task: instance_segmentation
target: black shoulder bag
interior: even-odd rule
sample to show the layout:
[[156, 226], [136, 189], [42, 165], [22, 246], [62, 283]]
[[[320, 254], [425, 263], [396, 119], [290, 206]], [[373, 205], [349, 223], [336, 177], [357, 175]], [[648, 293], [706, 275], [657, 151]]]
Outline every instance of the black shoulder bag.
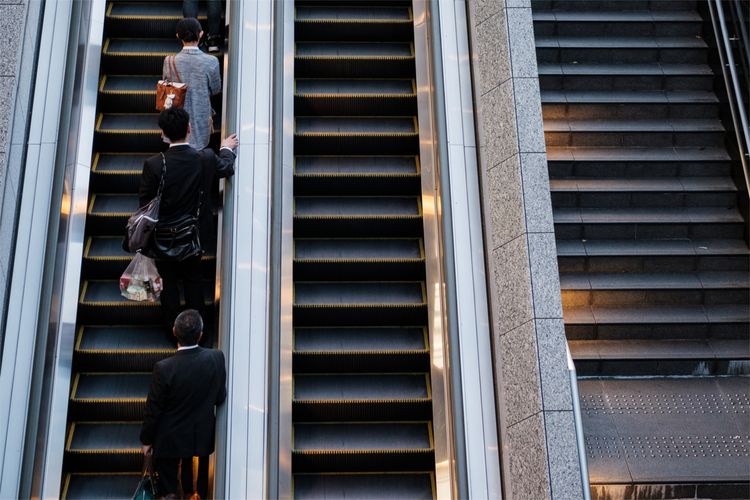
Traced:
[[[201, 176], [201, 188], [199, 193], [198, 206], [195, 214], [185, 214], [170, 222], [159, 222], [153, 231], [151, 249], [156, 259], [182, 261], [191, 257], [203, 255], [200, 238], [199, 222], [203, 193], [202, 183], [203, 181]], [[163, 174], [166, 178], [166, 162]]]

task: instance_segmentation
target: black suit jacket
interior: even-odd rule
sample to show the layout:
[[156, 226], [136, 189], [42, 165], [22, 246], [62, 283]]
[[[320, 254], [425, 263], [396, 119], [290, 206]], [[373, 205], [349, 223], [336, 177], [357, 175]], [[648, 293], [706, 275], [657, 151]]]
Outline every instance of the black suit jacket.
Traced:
[[[212, 187], [215, 179], [233, 176], [235, 156], [233, 152], [227, 149], [220, 150], [219, 155], [209, 148], [199, 151], [187, 145], [171, 147], [164, 152], [167, 166], [165, 183], [160, 204], [160, 221], [167, 223], [187, 213], [196, 214], [200, 190], [203, 189], [200, 226], [202, 241], [212, 238], [209, 230], [212, 226]], [[144, 206], [156, 196], [162, 173], [162, 155], [155, 155], [145, 160], [141, 178], [139, 192], [140, 206]]]
[[182, 458], [196, 456], [207, 456], [214, 451], [215, 406], [222, 404], [226, 397], [226, 382], [225, 359], [223, 353], [218, 350], [197, 347], [192, 349], [177, 351], [174, 355], [155, 364], [150, 388], [146, 404], [140, 438], [141, 442], [146, 445], [153, 445], [154, 457]]

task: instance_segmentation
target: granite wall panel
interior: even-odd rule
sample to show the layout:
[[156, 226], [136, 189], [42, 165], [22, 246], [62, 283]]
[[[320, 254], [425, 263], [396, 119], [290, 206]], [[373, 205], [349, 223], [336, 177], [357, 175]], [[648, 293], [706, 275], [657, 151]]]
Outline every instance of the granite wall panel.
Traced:
[[471, 0], [467, 3], [474, 78], [474, 97], [479, 151], [486, 252], [488, 259], [490, 303], [493, 329], [494, 366], [500, 425], [504, 499], [574, 499], [583, 496], [574, 425], [554, 233], [530, 0]]

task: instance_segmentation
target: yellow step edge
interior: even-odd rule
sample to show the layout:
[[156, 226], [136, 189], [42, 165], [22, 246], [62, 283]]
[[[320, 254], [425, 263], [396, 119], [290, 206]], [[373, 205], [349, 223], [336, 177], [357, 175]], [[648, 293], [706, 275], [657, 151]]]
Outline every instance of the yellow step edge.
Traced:
[[296, 455], [310, 455], [314, 456], [329, 455], [366, 455], [387, 454], [392, 455], [419, 454], [430, 453], [434, 452], [434, 448], [405, 448], [393, 449], [388, 448], [384, 449], [357, 449], [347, 450], [319, 449], [307, 450], [293, 449], [292, 453]]
[[338, 356], [342, 355], [353, 356], [381, 356], [386, 355], [390, 356], [405, 355], [426, 354], [430, 353], [428, 349], [414, 349], [410, 350], [404, 349], [395, 349], [393, 350], [381, 349], [379, 350], [335, 350], [313, 351], [304, 351], [294, 350], [293, 353], [296, 354], [316, 356]]
[[411, 303], [407, 304], [399, 303], [358, 304], [293, 304], [293, 308], [304, 309], [344, 309], [346, 308], [353, 309], [378, 308], [379, 309], [385, 308], [390, 309], [413, 309], [422, 308], [427, 306], [426, 302], [420, 303]]
[[292, 260], [296, 263], [327, 264], [338, 264], [347, 263], [356, 264], [360, 263], [364, 264], [391, 263], [395, 264], [400, 263], [416, 263], [423, 262], [425, 258], [295, 258]]
[[427, 397], [423, 398], [385, 399], [298, 399], [294, 398], [293, 403], [304, 404], [329, 405], [337, 404], [340, 405], [344, 404], [351, 405], [362, 405], [366, 404], [371, 405], [381, 405], [404, 404], [423, 403], [430, 402], [431, 398]]
[[392, 99], [401, 98], [416, 98], [416, 93], [311, 93], [313, 92], [299, 93], [295, 93], [295, 97], [314, 98], [356, 98], [360, 99], [369, 98], [388, 98]]

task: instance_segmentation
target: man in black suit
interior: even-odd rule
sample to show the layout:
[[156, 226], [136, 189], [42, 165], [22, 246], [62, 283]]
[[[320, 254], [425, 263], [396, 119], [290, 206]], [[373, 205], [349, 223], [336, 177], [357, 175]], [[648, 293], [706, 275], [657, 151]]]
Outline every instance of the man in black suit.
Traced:
[[[140, 438], [144, 455], [153, 453], [154, 467], [159, 477], [160, 494], [180, 498], [181, 494], [178, 469], [183, 491], [188, 495], [194, 491], [201, 498], [207, 498], [208, 476], [208, 456], [214, 451], [215, 407], [223, 403], [226, 397], [226, 382], [225, 359], [221, 351], [198, 346], [203, 327], [202, 318], [196, 310], [186, 310], [177, 317], [173, 330], [178, 343], [178, 350], [174, 355], [155, 364], [150, 388], [146, 403]], [[199, 457], [197, 487], [193, 491], [193, 457]]]
[[[209, 148], [199, 151], [189, 145], [190, 126], [188, 112], [175, 107], [162, 111], [158, 118], [164, 141], [170, 145], [164, 153], [166, 172], [160, 205], [159, 224], [168, 224], [187, 214], [196, 214], [200, 204], [200, 236], [204, 250], [208, 249], [216, 234], [211, 201], [213, 179], [229, 177], [234, 174], [235, 149], [239, 143], [234, 133], [222, 141], [219, 155]], [[171, 328], [180, 309], [179, 283], [182, 283], [186, 306], [196, 310], [203, 315], [204, 304], [203, 276], [201, 271], [200, 256], [191, 257], [181, 261], [161, 259], [156, 255], [156, 264], [163, 281], [163, 288], [160, 299], [166, 328], [171, 337]], [[157, 194], [162, 175], [163, 161], [161, 153], [145, 160], [141, 177], [139, 193], [140, 207], [148, 204]], [[205, 344], [210, 346], [211, 338], [205, 338]]]

